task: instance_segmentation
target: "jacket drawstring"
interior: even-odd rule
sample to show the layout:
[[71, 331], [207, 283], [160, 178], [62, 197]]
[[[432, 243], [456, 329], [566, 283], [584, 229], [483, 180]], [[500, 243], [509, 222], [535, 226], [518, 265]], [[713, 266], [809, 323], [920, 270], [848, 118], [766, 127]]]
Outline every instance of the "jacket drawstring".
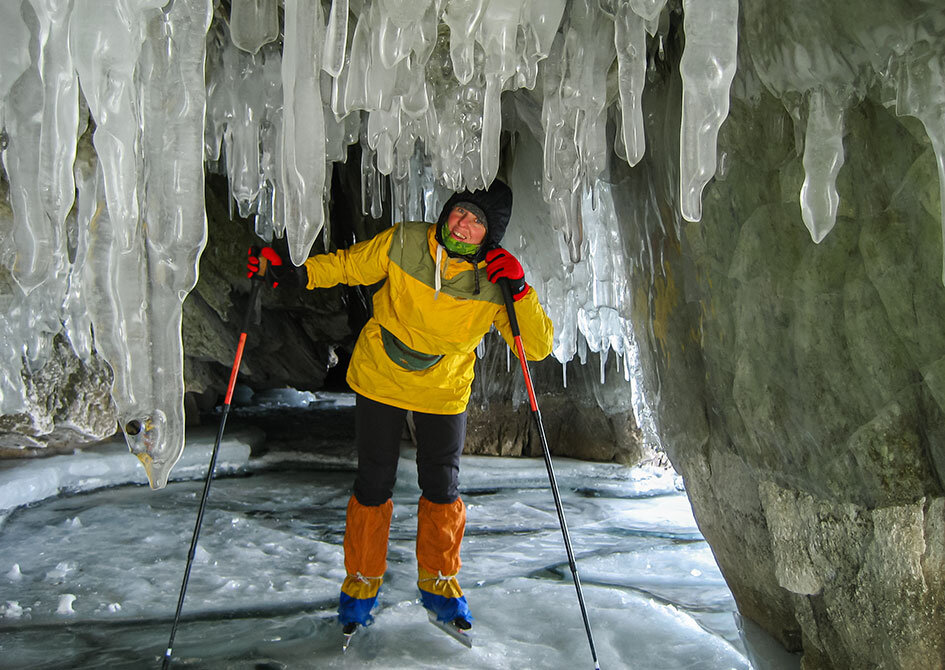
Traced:
[[438, 298], [442, 285], [441, 272], [441, 264], [444, 247], [438, 243], [436, 252], [435, 273], [435, 288], [434, 301]]

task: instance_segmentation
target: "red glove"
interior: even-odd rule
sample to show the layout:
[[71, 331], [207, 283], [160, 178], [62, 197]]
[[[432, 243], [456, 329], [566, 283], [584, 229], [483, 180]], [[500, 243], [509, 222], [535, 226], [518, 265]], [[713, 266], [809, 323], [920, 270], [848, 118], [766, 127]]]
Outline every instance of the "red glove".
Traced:
[[488, 251], [486, 255], [488, 279], [495, 284], [501, 279], [508, 279], [514, 300], [518, 301], [528, 293], [529, 285], [525, 282], [523, 267], [515, 257], [503, 248], [499, 247]]
[[[262, 249], [254, 246], [249, 249], [248, 253], [249, 259], [247, 265], [247, 277], [254, 279], [264, 279], [270, 281], [273, 287], [277, 287], [279, 282], [276, 275], [280, 273], [276, 269], [283, 265], [283, 261], [276, 251], [271, 247], [263, 247]], [[267, 267], [260, 275], [260, 256], [266, 259], [270, 267]]]

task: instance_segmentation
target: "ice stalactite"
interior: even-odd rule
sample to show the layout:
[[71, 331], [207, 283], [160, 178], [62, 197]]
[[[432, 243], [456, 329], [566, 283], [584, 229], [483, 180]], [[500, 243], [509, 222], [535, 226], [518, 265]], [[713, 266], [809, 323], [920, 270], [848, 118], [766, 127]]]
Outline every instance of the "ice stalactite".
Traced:
[[[614, 14], [615, 32], [615, 43], [618, 66], [618, 82], [622, 122], [621, 137], [628, 162], [632, 167], [641, 160], [645, 151], [642, 102], [642, 94], [645, 82], [647, 63], [645, 17], [630, 3], [619, 3]], [[658, 16], [665, 0], [661, 0], [658, 7], [645, 9], [654, 9], [653, 15]]]
[[347, 0], [332, 0], [325, 37], [322, 59], [322, 68], [333, 77], [338, 77], [344, 65], [347, 45], [348, 21], [349, 5]]
[[[91, 334], [83, 300], [80, 277], [85, 255], [84, 232], [72, 212], [76, 188], [73, 172], [77, 136], [84, 131], [88, 113], [79, 106], [78, 89], [71, 57], [66, 50], [71, 3], [34, 4], [5, 3], [0, 9], [0, 30], [5, 46], [0, 71], [0, 118], [3, 122], [4, 164], [11, 183], [12, 218], [0, 212], [0, 240], [4, 261], [13, 271], [0, 285], [0, 304], [4, 313], [0, 325], [0, 356], [9, 363], [0, 370], [0, 414], [18, 414], [31, 402], [47, 402], [42, 398], [30, 398], [23, 378], [41, 369], [50, 356], [53, 335], [64, 331], [79, 356], [88, 359], [91, 352]], [[52, 429], [51, 425], [33, 425], [28, 432], [41, 434]], [[33, 416], [33, 421], [52, 421], [50, 416]]]
[[[204, 243], [202, 167], [227, 173], [234, 213], [254, 217], [260, 237], [286, 236], [294, 263], [305, 259], [324, 224], [331, 162], [344, 160], [348, 144], [361, 142], [363, 209], [379, 218], [390, 193], [391, 216], [432, 219], [448, 191], [487, 186], [499, 171], [505, 94], [542, 87], [544, 108], [531, 110], [528, 124], [545, 140], [534, 149], [543, 169], [522, 188], [541, 192], [541, 216], [532, 230], [564, 268], [587, 282], [564, 286], [542, 279], [563, 338], [555, 346], [560, 361], [570, 360], [587, 342], [628, 357], [622, 322], [605, 310], [618, 308], [600, 281], [591, 296], [592, 272], [584, 257], [604, 216], [613, 216], [606, 191], [597, 184], [611, 157], [605, 129], [609, 111], [607, 76], [617, 55], [631, 163], [644, 153], [639, 103], [648, 37], [667, 13], [664, 0], [601, 1], [385, 0], [319, 2], [242, 0], [231, 2], [228, 27], [221, 17], [208, 34], [209, 1], [128, 0], [100, 5], [92, 0], [30, 0], [0, 6], [0, 32], [10, 45], [0, 61], [4, 155], [15, 210], [27, 213], [2, 255], [20, 282], [47, 297], [68, 292], [69, 334], [83, 351], [82, 294], [89, 303], [98, 349], [116, 372], [114, 394], [131, 446], [151, 467], [152, 485], [160, 486], [182, 448], [180, 302], [194, 284], [196, 260]], [[97, 169], [82, 168], [78, 199], [65, 243], [61, 217], [70, 204], [71, 156], [76, 132], [76, 74], [93, 122]], [[63, 249], [81, 265], [84, 225], [89, 233], [85, 287], [69, 279], [67, 288], [47, 278], [64, 275], [68, 262], [44, 269], [30, 266], [57, 256], [39, 249]], [[285, 31], [281, 44], [273, 28], [279, 5], [283, 6]], [[7, 344], [12, 352], [30, 349], [25, 335]], [[39, 321], [24, 315], [23, 334]], [[586, 333], [579, 329], [578, 312], [584, 308]]]
[[545, 200], [552, 204], [552, 226], [563, 234], [568, 245], [572, 263], [580, 261], [584, 235], [581, 208], [582, 194], [590, 192], [607, 163], [606, 125], [607, 74], [614, 59], [614, 24], [597, 2], [588, 0], [572, 3], [568, 20], [552, 46], [552, 51], [543, 72], [544, 105], [542, 111], [542, 123], [544, 131], [544, 158], [543, 191]]
[[285, 7], [286, 29], [282, 63], [282, 76], [284, 99], [281, 181], [284, 191], [284, 215], [286, 236], [292, 260], [298, 266], [304, 261], [324, 223], [325, 207], [324, 200], [326, 176], [325, 138], [325, 124], [320, 81], [320, 61], [323, 47], [324, 29], [320, 3], [311, 3], [300, 0], [287, 0]]
[[[46, 96], [57, 94], [51, 86], [44, 86], [43, 75], [55, 79], [63, 70], [56, 58], [62, 51], [47, 43], [54, 24], [56, 32], [61, 31], [63, 17], [58, 6], [40, 7], [41, 19], [30, 3], [4, 3], [0, 11], [1, 31], [5, 39], [0, 74], [0, 91], [4, 96], [0, 105], [0, 118], [3, 122], [2, 144], [4, 168], [9, 176], [11, 215], [0, 217], [0, 238], [4, 262], [12, 272], [4, 278], [2, 296], [3, 318], [0, 322], [0, 357], [13, 363], [0, 373], [0, 412], [13, 415], [24, 408], [28, 401], [23, 375], [41, 368], [48, 354], [52, 336], [60, 330], [60, 307], [65, 284], [65, 220], [56, 222], [62, 177], [50, 141], [63, 126], [43, 110]], [[56, 98], [49, 105], [63, 109], [63, 98]], [[42, 433], [44, 426], [34, 426], [35, 432]], [[44, 131], [48, 140], [43, 144]]]
[[[843, 105], [851, 105], [882, 88], [885, 103], [895, 107], [898, 114], [914, 116], [922, 121], [936, 154], [940, 178], [940, 191], [945, 194], [945, 56], [945, 12], [939, 3], [902, 3], [868, 0], [855, 13], [811, 0], [800, 0], [794, 5], [774, 5], [756, 0], [745, 0], [745, 33], [752, 64], [763, 85], [782, 102], [797, 121], [801, 115], [797, 112], [801, 99], [810, 98], [804, 158], [807, 177], [801, 199], [802, 214], [814, 240], [819, 243], [832, 227], [839, 197], [833, 184], [844, 159], [842, 144]], [[943, 241], [945, 237], [945, 204], [942, 210]], [[943, 280], [945, 284], [945, 262], [943, 258]]]
[[[41, 250], [45, 253], [52, 251], [59, 236], [64, 234], [64, 222], [75, 200], [75, 186], [73, 171], [78, 133], [79, 104], [78, 99], [79, 85], [69, 47], [69, 28], [72, 0], [32, 0], [40, 23], [39, 37], [40, 47], [39, 71], [43, 88], [42, 121], [39, 146], [31, 149], [38, 152], [38, 188], [45, 217], [53, 232], [50, 247]], [[34, 279], [43, 280], [42, 274]]]
[[516, 39], [524, 0], [507, 0], [501, 3], [491, 2], [482, 19], [482, 42], [484, 51], [485, 89], [482, 124], [481, 155], [482, 180], [483, 184], [490, 184], [494, 179], [499, 166], [501, 115], [500, 96], [506, 82], [514, 76], [516, 71]]
[[687, 221], [700, 221], [702, 214], [701, 194], [705, 186], [716, 172], [718, 132], [728, 113], [730, 86], [735, 73], [738, 17], [738, 0], [724, 0], [708, 3], [697, 0], [684, 0], [686, 46], [679, 66], [683, 82], [682, 117], [680, 132], [680, 212]]
[[[120, 91], [130, 102], [118, 109], [134, 112], [129, 116], [113, 119], [117, 132], [135, 133], [141, 170], [149, 177], [137, 187], [140, 214], [129, 240], [125, 222], [113, 220], [108, 202], [108, 166], [103, 159], [92, 193], [82, 193], [81, 198], [91, 198], [96, 207], [80, 205], [80, 216], [89, 220], [82, 223], [90, 232], [86, 277], [88, 305], [96, 332], [96, 346], [111, 366], [115, 375], [113, 392], [128, 445], [145, 467], [152, 487], [161, 489], [184, 447], [183, 392], [183, 355], [180, 329], [183, 300], [196, 283], [198, 259], [206, 241], [203, 181], [204, 119], [206, 92], [204, 69], [206, 36], [211, 14], [209, 0], [178, 0], [163, 10], [147, 10], [141, 16], [144, 35], [136, 62], [134, 88]], [[107, 81], [116, 60], [104, 57], [89, 67], [90, 78]]]
[[145, 15], [154, 13], [163, 3], [159, 0], [141, 0], [121, 6], [109, 3], [103, 5], [93, 0], [76, 0], [71, 32], [72, 50], [83, 93], [96, 124], [93, 142], [104, 173], [105, 196], [119, 244], [124, 251], [130, 250], [137, 232], [139, 215], [138, 132], [140, 111], [134, 76], [135, 67], [145, 38], [144, 27]]
[[844, 162], [843, 137], [843, 109], [829, 94], [821, 90], [811, 92], [803, 161], [806, 177], [800, 192], [801, 215], [815, 243], [820, 243], [835, 225], [839, 201], [836, 185], [837, 175]]
[[[579, 205], [584, 226], [581, 260], [575, 263], [570, 260], [570, 249], [561, 235], [542, 234], [548, 227], [551, 206], [534, 187], [542, 170], [542, 148], [540, 140], [523, 129], [519, 134], [509, 176], [515, 199], [512, 220], [503, 244], [521, 260], [530, 283], [535, 287], [555, 327], [552, 355], [562, 364], [562, 384], [567, 385], [567, 364], [578, 356], [582, 365], [586, 363], [588, 350], [598, 354], [603, 368], [611, 351], [623, 362], [628, 380], [640, 379], [641, 373], [639, 349], [630, 314], [632, 301], [631, 266], [638, 261], [627, 255], [627, 228], [618, 221], [613, 185], [600, 183], [595, 204], [590, 193], [581, 194]], [[631, 386], [633, 412], [648, 436], [656, 436], [652, 413], [638, 385]]]
[[450, 43], [449, 51], [455, 76], [459, 83], [464, 85], [470, 82], [475, 70], [474, 56], [475, 44], [475, 32], [478, 26], [486, 0], [451, 0], [447, 3], [443, 16], [443, 21], [449, 27]]
[[11, 268], [13, 277], [24, 292], [31, 293], [53, 272], [66, 215], [72, 205], [75, 189], [71, 171], [77, 137], [78, 113], [78, 89], [68, 49], [68, 19], [72, 2], [40, 2], [21, 5], [23, 19], [31, 24], [32, 39], [30, 45], [31, 65], [10, 85], [4, 117], [8, 145], [4, 153], [4, 165], [10, 178], [10, 196], [13, 213], [12, 239], [15, 246], [15, 260]]
[[256, 54], [262, 46], [276, 40], [279, 34], [278, 0], [233, 0], [231, 5], [229, 26], [233, 44], [239, 48], [251, 54]]
[[[939, 178], [943, 249], [945, 246], [945, 55], [937, 50], [929, 51], [927, 47], [919, 49], [916, 55], [909, 54], [902, 60], [896, 102], [896, 109], [899, 114], [915, 116], [922, 122], [929, 137], [935, 154]], [[945, 286], [945, 256], [943, 256], [943, 266], [942, 281]]]

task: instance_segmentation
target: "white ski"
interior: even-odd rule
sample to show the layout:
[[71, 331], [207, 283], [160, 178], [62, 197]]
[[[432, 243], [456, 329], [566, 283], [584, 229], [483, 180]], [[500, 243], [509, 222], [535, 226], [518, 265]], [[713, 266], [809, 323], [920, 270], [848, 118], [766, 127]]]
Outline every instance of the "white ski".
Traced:
[[457, 627], [450, 622], [444, 622], [438, 621], [435, 614], [428, 610], [428, 616], [429, 620], [432, 624], [452, 637], [468, 648], [472, 648], [473, 644], [473, 639], [471, 634]]

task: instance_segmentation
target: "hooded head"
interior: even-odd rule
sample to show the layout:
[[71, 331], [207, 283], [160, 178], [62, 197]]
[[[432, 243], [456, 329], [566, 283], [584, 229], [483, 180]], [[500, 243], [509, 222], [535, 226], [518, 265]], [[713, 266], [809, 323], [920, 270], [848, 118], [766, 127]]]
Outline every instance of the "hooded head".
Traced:
[[459, 192], [450, 197], [441, 211], [436, 228], [436, 239], [440, 244], [444, 244], [443, 234], [445, 225], [452, 209], [457, 206], [462, 206], [474, 213], [487, 228], [483, 241], [472, 254], [456, 254], [477, 262], [483, 260], [487, 251], [499, 245], [504, 235], [509, 222], [512, 208], [512, 191], [504, 182], [495, 179], [489, 188], [482, 190]]

